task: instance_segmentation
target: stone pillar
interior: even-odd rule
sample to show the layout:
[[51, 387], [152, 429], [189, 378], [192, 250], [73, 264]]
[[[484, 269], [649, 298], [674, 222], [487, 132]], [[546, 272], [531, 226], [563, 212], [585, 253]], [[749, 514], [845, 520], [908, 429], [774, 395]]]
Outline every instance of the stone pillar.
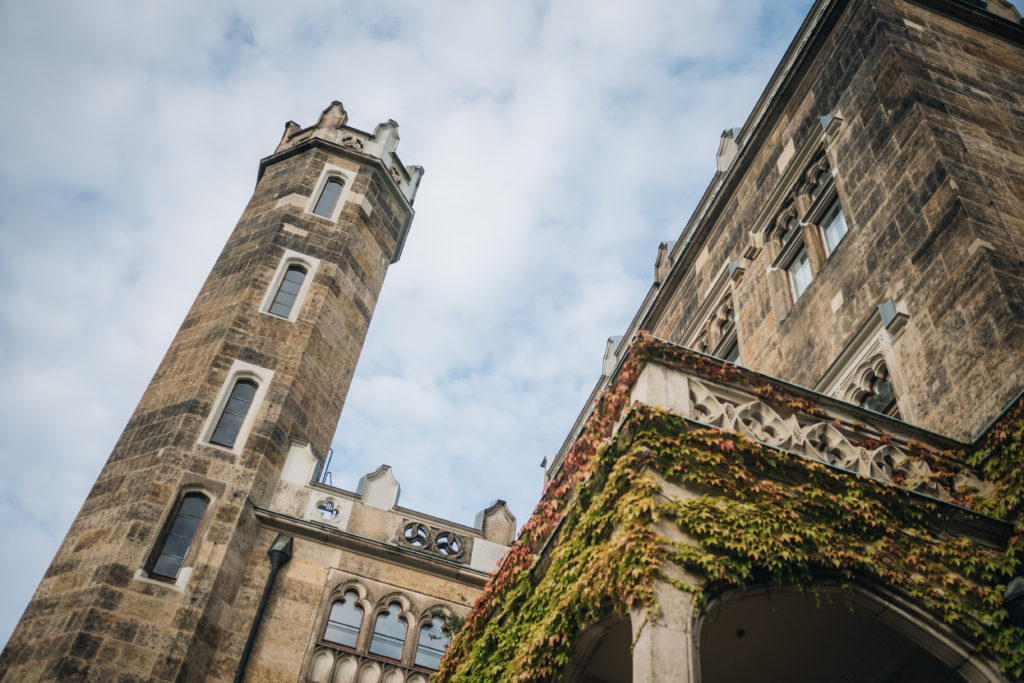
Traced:
[[654, 588], [658, 608], [657, 615], [642, 607], [632, 610], [631, 617], [634, 644], [632, 670], [634, 683], [699, 683], [699, 663], [697, 659], [696, 635], [694, 631], [696, 612], [693, 595], [663, 581], [658, 581]]

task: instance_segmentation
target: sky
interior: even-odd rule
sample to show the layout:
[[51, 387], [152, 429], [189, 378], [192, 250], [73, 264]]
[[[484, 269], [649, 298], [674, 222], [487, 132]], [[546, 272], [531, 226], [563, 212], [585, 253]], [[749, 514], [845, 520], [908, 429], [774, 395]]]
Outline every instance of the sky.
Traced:
[[172, 2], [0, 0], [0, 491], [0, 643], [5, 643], [254, 189], [258, 159], [272, 153], [289, 119], [309, 126], [333, 99], [344, 102], [351, 126], [367, 131], [388, 118], [398, 121], [401, 159], [425, 167], [406, 250], [386, 278], [333, 444], [332, 483], [354, 491], [360, 476], [388, 463], [402, 487], [400, 505], [465, 524], [495, 499], [505, 499], [522, 525], [542, 488], [541, 459], [556, 453], [599, 377], [606, 339], [623, 332], [652, 284], [657, 245], [677, 237], [715, 172], [715, 156], [723, 129], [742, 125], [811, 4], [810, 0], [738, 0], [720, 4], [670, 0], [362, 1], [176, 0]]

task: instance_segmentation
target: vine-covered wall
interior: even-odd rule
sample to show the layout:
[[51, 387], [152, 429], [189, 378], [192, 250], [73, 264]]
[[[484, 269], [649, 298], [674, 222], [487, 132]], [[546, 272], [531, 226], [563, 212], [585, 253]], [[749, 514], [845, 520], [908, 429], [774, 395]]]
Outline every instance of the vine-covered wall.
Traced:
[[[653, 585], [669, 562], [700, 578], [697, 586], [673, 582], [702, 601], [728, 588], [863, 582], [898, 590], [963, 634], [1012, 676], [1024, 676], [1024, 629], [1011, 625], [1001, 604], [1007, 582], [1020, 570], [1024, 552], [1020, 514], [1024, 499], [1024, 400], [1019, 400], [975, 445], [958, 453], [937, 453], [918, 445], [916, 456], [944, 464], [936, 476], [951, 479], [958, 468], [972, 466], [994, 485], [993, 493], [969, 495], [956, 502], [984, 513], [1018, 521], [1011, 537], [995, 550], [965, 533], [962, 521], [973, 512], [825, 465], [640, 403], [628, 407], [629, 393], [646, 362], [670, 365], [696, 375], [746, 385], [777, 406], [815, 414], [816, 407], [785, 384], [648, 337], [641, 337], [611, 384], [499, 570], [495, 573], [466, 623], [452, 643], [437, 681], [537, 681], [557, 678], [569, 663], [578, 634], [588, 625], [639, 605], [656, 619]], [[665, 501], [658, 476], [703, 494], [698, 497]], [[694, 542], [674, 543], [654, 533], [654, 522], [671, 522]]]

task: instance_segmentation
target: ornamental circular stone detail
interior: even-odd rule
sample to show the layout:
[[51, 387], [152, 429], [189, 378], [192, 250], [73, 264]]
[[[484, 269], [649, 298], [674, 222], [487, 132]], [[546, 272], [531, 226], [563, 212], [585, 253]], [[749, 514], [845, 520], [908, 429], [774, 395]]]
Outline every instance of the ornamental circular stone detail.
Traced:
[[461, 550], [461, 545], [456, 535], [451, 532], [446, 531], [438, 534], [435, 541], [435, 547], [442, 555], [449, 556], [453, 556], [458, 555]]
[[429, 538], [429, 534], [427, 528], [421, 524], [413, 522], [406, 525], [403, 532], [403, 536], [408, 543], [415, 547], [423, 547], [427, 545]]

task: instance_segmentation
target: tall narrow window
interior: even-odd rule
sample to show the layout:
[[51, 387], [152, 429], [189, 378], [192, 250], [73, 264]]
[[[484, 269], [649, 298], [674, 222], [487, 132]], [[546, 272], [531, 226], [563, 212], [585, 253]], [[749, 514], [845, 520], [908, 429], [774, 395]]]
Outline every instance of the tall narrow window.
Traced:
[[786, 268], [789, 280], [792, 297], [794, 302], [796, 302], [809, 285], [812, 279], [811, 267], [808, 258], [806, 247], [801, 247], [800, 250]]
[[286, 271], [268, 312], [287, 318], [290, 314], [307, 274], [306, 269], [297, 265], [290, 265]]
[[431, 623], [423, 625], [420, 630], [415, 658], [415, 665], [430, 669], [437, 670], [440, 666], [440, 661], [448, 646], [451, 635], [444, 631], [444, 621], [441, 617], [433, 616]]
[[362, 608], [358, 604], [358, 594], [354, 591], [347, 591], [341, 600], [335, 601], [332, 605], [323, 640], [354, 648], [356, 645], [364, 613]]
[[401, 604], [393, 601], [388, 607], [387, 612], [379, 614], [376, 620], [369, 650], [371, 654], [375, 654], [397, 660], [401, 659], [407, 626], [405, 621], [401, 617]]
[[211, 442], [229, 448], [234, 446], [247, 414], [251, 406], [258, 387], [257, 383], [249, 379], [240, 379], [236, 383], [227, 402], [210, 439]]
[[830, 255], [836, 248], [848, 231], [848, 228], [843, 210], [837, 199], [824, 216], [821, 222], [821, 227], [824, 239], [826, 249], [826, 253]]
[[343, 181], [335, 177], [330, 177], [327, 181], [313, 210], [314, 214], [327, 218], [332, 217], [339, 197], [343, 187]]
[[197, 493], [188, 493], [183, 497], [171, 522], [164, 531], [160, 543], [160, 551], [153, 563], [149, 573], [154, 576], [172, 580], [177, 578], [208, 505], [209, 501], [204, 495]]

